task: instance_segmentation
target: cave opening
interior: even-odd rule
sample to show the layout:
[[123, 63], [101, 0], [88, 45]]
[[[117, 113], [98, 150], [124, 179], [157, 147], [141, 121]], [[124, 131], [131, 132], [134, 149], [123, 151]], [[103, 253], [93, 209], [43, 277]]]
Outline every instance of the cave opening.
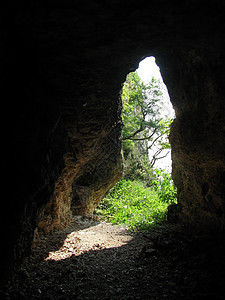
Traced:
[[[151, 81], [153, 76], [158, 82], [160, 88], [161, 96], [160, 106], [159, 113], [159, 117], [164, 118], [164, 120], [169, 119], [172, 121], [175, 117], [175, 112], [172, 105], [168, 91], [167, 87], [164, 82], [159, 67], [156, 63], [155, 56], [150, 56], [140, 61], [138, 69], [136, 70], [142, 80], [147, 84]], [[157, 150], [160, 158], [155, 160], [154, 167], [157, 168], [163, 169], [170, 173], [172, 172], [172, 164], [171, 149], [165, 149], [161, 151], [160, 147], [153, 149], [149, 148], [149, 156], [152, 158], [154, 154]], [[169, 135], [169, 132], [166, 133]]]
[[[140, 98], [138, 104], [138, 100], [132, 102], [133, 108], [133, 114], [139, 114], [141, 110], [143, 115], [137, 120], [130, 118], [130, 122], [129, 125], [123, 124], [126, 128], [126, 126], [134, 127], [130, 134], [126, 134], [125, 133], [125, 139], [129, 139], [126, 135], [130, 135], [131, 139], [134, 138], [144, 140], [146, 139], [147, 145], [146, 145], [148, 156], [155, 168], [163, 169], [171, 173], [172, 171], [172, 164], [171, 151], [168, 138], [169, 136], [169, 129], [164, 134], [168, 141], [167, 147], [159, 147], [162, 143], [155, 145], [146, 137], [151, 136], [151, 141], [154, 140], [154, 135], [148, 134], [142, 135], [145, 128], [141, 129], [141, 126], [152, 127], [155, 129], [156, 125], [153, 120], [151, 125], [151, 118], [160, 120], [165, 122], [170, 119], [170, 125], [175, 118], [175, 112], [172, 105], [166, 84], [164, 82], [159, 67], [156, 63], [156, 60], [154, 56], [147, 56], [139, 62], [139, 66], [135, 71], [139, 77], [140, 81], [139, 85], [134, 83], [130, 83], [130, 87], [128, 89], [139, 89], [139, 96], [138, 93], [128, 96], [126, 90], [122, 95], [122, 100], [124, 108], [126, 110], [127, 101], [126, 97], [136, 97], [136, 99]], [[148, 107], [140, 106], [140, 101], [144, 101], [149, 98], [150, 100], [149, 107], [149, 112]], [[122, 89], [127, 90], [126, 81]], [[155, 81], [155, 85], [151, 84], [151, 80]], [[138, 130], [136, 123], [139, 123]], [[124, 121], [129, 122], [128, 118]], [[140, 136], [137, 135], [141, 132]], [[158, 140], [159, 136], [155, 139]], [[146, 123], [143, 125], [140, 123]], [[136, 131], [138, 132], [136, 137]], [[157, 153], [157, 155], [153, 154]]]
[[177, 203], [176, 190], [171, 175], [172, 170], [171, 151], [169, 140], [170, 127], [175, 117], [175, 114], [170, 99], [167, 88], [163, 81], [159, 68], [155, 61], [155, 57], [151, 56], [140, 61], [139, 66], [135, 71], [128, 74], [124, 83], [121, 95], [122, 101], [122, 119], [123, 123], [122, 138], [122, 148], [123, 174], [121, 180], [114, 185], [105, 195], [93, 213], [117, 224], [122, 224], [133, 230], [147, 229], [166, 220], [168, 206]]

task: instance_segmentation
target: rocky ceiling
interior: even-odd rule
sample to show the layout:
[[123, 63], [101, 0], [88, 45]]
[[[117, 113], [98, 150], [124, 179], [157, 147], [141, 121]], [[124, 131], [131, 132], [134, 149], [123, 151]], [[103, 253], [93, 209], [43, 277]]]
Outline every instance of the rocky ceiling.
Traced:
[[3, 275], [29, 251], [33, 236], [41, 230], [47, 232], [56, 227], [65, 226], [70, 221], [72, 213], [83, 214], [91, 213], [104, 194], [122, 175], [120, 134], [122, 129], [120, 92], [127, 73], [136, 69], [140, 60], [147, 56], [154, 55], [159, 65], [176, 112], [176, 118], [171, 130], [171, 141], [173, 157], [173, 176], [178, 189], [178, 205], [171, 207], [167, 218], [189, 223], [197, 227], [224, 229], [225, 213], [225, 113], [224, 105], [225, 83], [225, 5], [223, 1], [177, 0], [121, 1], [114, 0], [55, 1], [23, 1], [8, 8], [3, 15], [0, 55], [1, 71], [2, 137], [4, 181], [1, 215], [1, 236], [5, 246]]

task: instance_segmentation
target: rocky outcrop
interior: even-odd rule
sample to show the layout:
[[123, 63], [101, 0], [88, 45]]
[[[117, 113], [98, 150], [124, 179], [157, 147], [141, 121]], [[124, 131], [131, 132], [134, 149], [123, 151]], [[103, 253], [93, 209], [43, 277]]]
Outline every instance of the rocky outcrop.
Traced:
[[58, 1], [32, 2], [12, 5], [4, 17], [2, 31], [0, 62], [1, 66], [2, 100], [2, 107], [7, 119], [2, 127], [4, 132], [5, 188], [7, 192], [7, 200], [3, 200], [5, 207], [2, 211], [1, 237], [5, 242], [5, 271], [9, 270], [9, 262], [19, 261], [29, 250], [35, 230], [49, 231], [56, 227], [64, 226], [70, 221], [72, 213], [83, 214], [91, 213], [104, 194], [120, 177], [122, 172], [120, 152], [121, 144], [120, 136], [122, 127], [120, 114], [121, 110], [120, 90], [127, 74], [138, 66], [139, 61], [147, 56], [154, 55], [161, 69], [164, 80], [167, 85], [177, 116], [171, 131], [171, 140], [173, 155], [173, 176], [178, 189], [178, 205], [176, 209], [176, 219], [201, 226], [224, 228], [225, 199], [224, 176], [225, 172], [224, 135], [225, 131], [224, 108], [224, 86], [225, 54], [224, 23], [225, 8], [222, 1], [164, 1], [92, 1], [85, 1]]
[[[177, 83], [177, 87], [172, 98], [177, 114], [176, 119], [172, 125], [170, 139], [173, 151], [173, 177], [178, 189], [178, 207], [176, 207], [178, 219], [195, 227], [200, 227], [205, 229], [214, 228], [218, 228], [224, 230], [225, 213], [224, 209], [225, 191], [224, 177], [225, 165], [225, 153], [224, 149], [225, 143], [224, 137], [225, 133], [224, 102], [224, 88], [219, 85], [222, 79], [220, 72], [222, 57], [218, 60], [209, 50], [206, 55], [196, 50], [186, 52], [182, 62], [177, 66], [174, 75], [174, 79]], [[173, 76], [171, 71], [170, 79]]]

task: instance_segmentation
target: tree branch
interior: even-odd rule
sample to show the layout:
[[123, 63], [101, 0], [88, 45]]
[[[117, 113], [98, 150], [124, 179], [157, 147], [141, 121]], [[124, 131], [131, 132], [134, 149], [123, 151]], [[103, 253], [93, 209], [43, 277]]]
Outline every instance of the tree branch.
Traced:
[[161, 134], [154, 139], [150, 146], [147, 147], [148, 150], [151, 149], [151, 148], [159, 138], [163, 136], [163, 133]]
[[127, 137], [123, 138], [123, 140], [133, 139], [135, 135], [136, 135], [144, 130], [142, 126], [131, 135]]
[[151, 167], [153, 167], [156, 161], [166, 157], [169, 153], [170, 151], [167, 152], [164, 156], [158, 157], [156, 156], [159, 155], [164, 149], [165, 148], [160, 148], [153, 156], [153, 157], [150, 163]]
[[154, 129], [152, 134], [150, 136], [143, 138], [134, 138], [134, 136], [144, 130], [145, 129], [140, 130], [141, 128], [136, 131], [136, 132], [129, 136], [125, 138], [122, 139], [125, 140], [129, 140], [127, 139], [131, 140], [138, 141], [151, 139], [156, 132], [158, 128], [156, 128]]

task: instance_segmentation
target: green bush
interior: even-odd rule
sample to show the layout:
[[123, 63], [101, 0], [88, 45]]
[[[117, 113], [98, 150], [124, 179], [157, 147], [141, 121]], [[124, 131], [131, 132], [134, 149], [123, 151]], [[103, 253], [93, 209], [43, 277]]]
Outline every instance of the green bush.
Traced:
[[151, 184], [154, 188], [155, 190], [158, 194], [160, 200], [168, 204], [171, 204], [176, 202], [177, 196], [177, 190], [173, 183], [173, 181], [170, 174], [169, 173], [162, 170], [155, 169], [155, 172], [157, 179], [151, 182]]
[[166, 215], [168, 203], [159, 197], [158, 192], [154, 189], [150, 188], [146, 188], [143, 183], [136, 181], [132, 181], [123, 179], [116, 184], [116, 185], [101, 202], [96, 211], [97, 214], [100, 214], [106, 218], [111, 222], [115, 224], [122, 224], [126, 225], [129, 229], [134, 230], [147, 230], [149, 227], [154, 226], [160, 223], [166, 219]]

